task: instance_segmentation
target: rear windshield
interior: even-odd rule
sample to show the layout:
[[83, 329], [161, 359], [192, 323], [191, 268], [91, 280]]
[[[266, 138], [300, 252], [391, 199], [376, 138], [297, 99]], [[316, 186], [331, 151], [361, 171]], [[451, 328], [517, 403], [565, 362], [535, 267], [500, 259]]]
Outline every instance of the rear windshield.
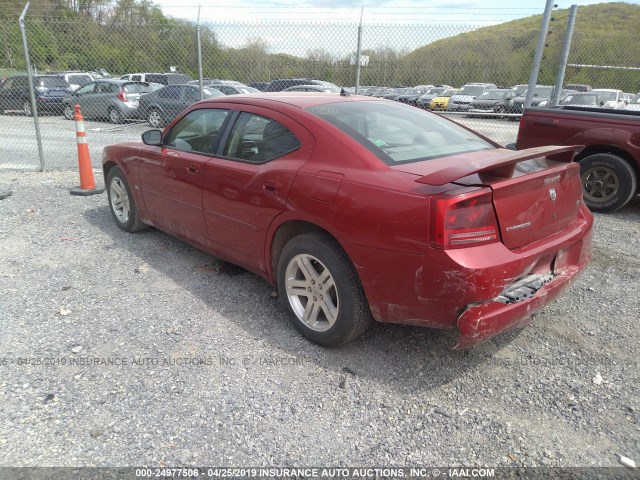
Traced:
[[565, 98], [564, 103], [566, 105], [597, 105], [597, 99], [596, 95], [570, 95]]
[[427, 160], [458, 154], [494, 149], [492, 145], [476, 135], [452, 122], [430, 113], [401, 104], [362, 101], [327, 104], [311, 107], [306, 110], [330, 123], [357, 141], [388, 165], [394, 165]]
[[39, 77], [36, 82], [39, 86], [47, 88], [67, 88], [69, 87], [68, 83], [63, 79], [65, 78], [54, 76], [49, 77]]
[[69, 82], [70, 84], [79, 85], [83, 85], [93, 80], [92, 79], [89, 75], [70, 75], [68, 76]]
[[143, 83], [126, 83], [123, 88], [126, 93], [145, 93], [153, 91], [153, 88], [147, 84]]

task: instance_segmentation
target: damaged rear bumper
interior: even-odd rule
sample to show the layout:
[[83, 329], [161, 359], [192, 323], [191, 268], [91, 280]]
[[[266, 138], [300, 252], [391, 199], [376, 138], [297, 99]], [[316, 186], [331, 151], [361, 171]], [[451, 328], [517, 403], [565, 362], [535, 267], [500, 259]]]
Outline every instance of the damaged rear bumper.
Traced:
[[459, 318], [457, 324], [460, 336], [454, 349], [467, 348], [490, 339], [494, 336], [529, 323], [532, 314], [551, 302], [566, 290], [578, 277], [582, 270], [573, 269], [556, 275], [534, 275], [519, 282], [497, 297], [485, 303], [469, 305]]

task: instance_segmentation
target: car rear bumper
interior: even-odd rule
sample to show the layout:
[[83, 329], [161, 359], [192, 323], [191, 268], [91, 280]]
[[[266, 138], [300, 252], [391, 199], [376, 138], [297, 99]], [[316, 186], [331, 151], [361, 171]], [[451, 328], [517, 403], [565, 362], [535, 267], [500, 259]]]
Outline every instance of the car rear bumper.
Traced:
[[[466, 348], [487, 340], [498, 334], [527, 323], [531, 315], [552, 301], [570, 286], [587, 265], [591, 257], [591, 245], [593, 217], [583, 205], [576, 221], [562, 231], [517, 250], [510, 250], [500, 243], [462, 249], [446, 250], [428, 249], [424, 256], [388, 251], [375, 253], [365, 247], [357, 247], [350, 254], [362, 281], [374, 318], [382, 322], [408, 324], [438, 328], [457, 328], [461, 334], [456, 348]], [[540, 285], [520, 292], [511, 300], [508, 296], [525, 283], [539, 279], [547, 280]]]

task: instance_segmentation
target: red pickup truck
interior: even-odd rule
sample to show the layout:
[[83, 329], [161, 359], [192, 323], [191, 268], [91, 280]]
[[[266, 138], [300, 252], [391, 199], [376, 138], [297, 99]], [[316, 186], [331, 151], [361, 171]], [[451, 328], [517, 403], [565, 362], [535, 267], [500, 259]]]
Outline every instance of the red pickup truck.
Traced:
[[519, 150], [544, 145], [581, 145], [585, 146], [573, 159], [580, 163], [584, 202], [593, 212], [610, 212], [620, 208], [630, 201], [637, 192], [640, 176], [640, 112], [632, 111], [562, 106], [564, 107], [530, 108], [526, 109], [521, 117], [519, 130], [515, 147]]

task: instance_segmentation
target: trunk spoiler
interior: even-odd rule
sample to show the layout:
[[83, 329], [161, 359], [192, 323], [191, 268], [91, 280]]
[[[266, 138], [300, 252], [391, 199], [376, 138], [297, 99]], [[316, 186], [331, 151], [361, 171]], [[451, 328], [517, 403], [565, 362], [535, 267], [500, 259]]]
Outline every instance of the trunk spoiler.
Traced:
[[423, 176], [416, 180], [416, 182], [435, 186], [439, 186], [447, 184], [475, 173], [483, 173], [487, 175], [498, 177], [511, 177], [513, 166], [522, 161], [543, 157], [557, 162], [571, 163], [575, 154], [580, 152], [584, 146], [542, 146], [519, 151], [504, 149], [492, 150], [489, 155], [477, 157], [470, 161], [447, 166], [439, 170]]

